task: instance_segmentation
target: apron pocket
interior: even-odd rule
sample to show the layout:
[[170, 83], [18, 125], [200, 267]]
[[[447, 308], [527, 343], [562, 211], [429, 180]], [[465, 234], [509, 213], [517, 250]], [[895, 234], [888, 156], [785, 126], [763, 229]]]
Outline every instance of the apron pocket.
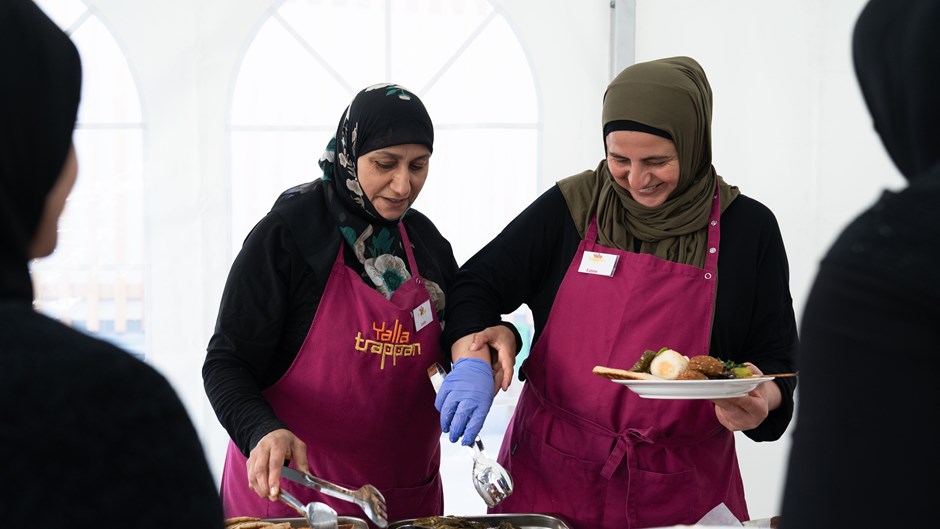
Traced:
[[[514, 492], [505, 502], [505, 512], [529, 512], [560, 515], [574, 527], [600, 527], [603, 513], [602, 505], [609, 482], [600, 475], [605, 462], [586, 460], [546, 443], [544, 428], [538, 427], [534, 430], [520, 427], [511, 442], [515, 448], [509, 469], [514, 481]], [[581, 444], [568, 447], [571, 453], [583, 448], [585, 442], [596, 442], [582, 436]], [[546, 420], [544, 416], [538, 420], [529, 422], [529, 426], [551, 422], [553, 417]]]
[[[577, 462], [576, 466], [603, 467], [615, 444], [615, 439], [610, 435], [596, 433], [586, 429], [581, 425], [565, 419], [540, 406], [532, 406], [532, 410], [525, 416], [522, 430], [522, 434], [531, 436], [534, 445], [543, 444], [548, 448], [552, 449], [565, 459]], [[599, 472], [595, 475], [585, 476], [586, 479], [594, 479]]]
[[[413, 487], [401, 487], [382, 489], [381, 492], [385, 499], [388, 512], [388, 519], [390, 523], [399, 520], [432, 516], [439, 516], [443, 514], [443, 490], [440, 475], [436, 474], [429, 482]], [[357, 516], [365, 517], [361, 511]]]
[[689, 470], [673, 473], [662, 473], [637, 469], [630, 485], [635, 492], [636, 504], [636, 519], [638, 527], [657, 527], [670, 526], [683, 523], [692, 524], [698, 520], [691, 520], [694, 495], [692, 492], [693, 472]]

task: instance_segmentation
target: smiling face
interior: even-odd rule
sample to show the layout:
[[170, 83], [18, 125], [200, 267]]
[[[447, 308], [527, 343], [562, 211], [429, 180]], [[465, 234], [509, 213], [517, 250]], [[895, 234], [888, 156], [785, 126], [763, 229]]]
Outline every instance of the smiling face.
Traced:
[[428, 175], [430, 152], [427, 146], [419, 144], [405, 144], [385, 147], [369, 152], [359, 157], [357, 161], [358, 181], [363, 192], [377, 212], [386, 220], [397, 220], [404, 214], [415, 200], [422, 189]]
[[647, 207], [655, 207], [663, 204], [678, 185], [680, 176], [680, 166], [675, 144], [668, 139], [652, 134], [636, 131], [613, 131], [606, 137], [608, 167], [616, 183], [629, 192], [636, 202]]

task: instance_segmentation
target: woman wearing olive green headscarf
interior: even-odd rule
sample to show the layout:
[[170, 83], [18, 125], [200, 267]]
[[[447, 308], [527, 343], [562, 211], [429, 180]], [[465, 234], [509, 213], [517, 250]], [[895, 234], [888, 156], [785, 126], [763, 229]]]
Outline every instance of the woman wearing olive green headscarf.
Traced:
[[[514, 492], [489, 512], [550, 512], [559, 514], [574, 528], [626, 528], [694, 524], [718, 504], [723, 504], [741, 521], [749, 519], [734, 443], [734, 430], [756, 441], [777, 440], [786, 429], [792, 417], [794, 380], [788, 377], [761, 384], [748, 393], [715, 391], [684, 399], [697, 382], [677, 382], [668, 398], [646, 399], [591, 372], [595, 365], [629, 369], [645, 351], [668, 347], [688, 357], [707, 354], [732, 363], [749, 363], [753, 371], [777, 373], [795, 371], [796, 327], [789, 290], [787, 257], [773, 212], [724, 181], [711, 164], [711, 90], [702, 67], [689, 57], [675, 57], [632, 65], [612, 80], [603, 99], [602, 127], [606, 158], [594, 169], [563, 179], [541, 196], [461, 268], [449, 299], [450, 321], [443, 337], [455, 360], [466, 357], [489, 358], [484, 342], [498, 349], [497, 377], [505, 389], [519, 345], [498, 321], [525, 303], [532, 311], [535, 325], [531, 352], [519, 371], [525, 384], [498, 457], [514, 479]], [[461, 423], [442, 413], [443, 430], [460, 429]]]

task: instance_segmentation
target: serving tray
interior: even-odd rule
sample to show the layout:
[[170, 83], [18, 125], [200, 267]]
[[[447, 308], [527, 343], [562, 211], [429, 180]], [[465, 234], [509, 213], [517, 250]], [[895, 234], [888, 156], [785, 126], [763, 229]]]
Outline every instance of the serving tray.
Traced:
[[[309, 524], [304, 517], [297, 517], [295, 518], [269, 518], [263, 519], [263, 521], [277, 523], [289, 522], [292, 528], [296, 528], [309, 527]], [[353, 529], [369, 529], [367, 522], [363, 519], [349, 516], [337, 516], [338, 525], [349, 524], [353, 525]]]
[[[521, 529], [570, 529], [568, 525], [559, 518], [550, 515], [534, 514], [515, 514], [501, 514], [470, 516], [459, 516], [460, 519], [483, 523], [489, 528], [495, 528], [502, 522], [508, 522]], [[422, 527], [413, 524], [418, 519], [408, 519], [406, 520], [401, 520], [390, 523], [387, 529], [422, 529]]]

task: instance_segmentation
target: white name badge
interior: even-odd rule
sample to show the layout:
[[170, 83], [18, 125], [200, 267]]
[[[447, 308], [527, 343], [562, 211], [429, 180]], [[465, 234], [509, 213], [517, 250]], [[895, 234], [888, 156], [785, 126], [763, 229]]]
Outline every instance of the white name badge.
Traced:
[[582, 259], [578, 271], [583, 273], [608, 276], [613, 276], [619, 256], [617, 255], [596, 252], [586, 251], [582, 254]]
[[433, 315], [431, 305], [429, 300], [427, 300], [413, 310], [413, 316], [415, 321], [416, 331], [420, 331], [424, 327], [433, 321]]

